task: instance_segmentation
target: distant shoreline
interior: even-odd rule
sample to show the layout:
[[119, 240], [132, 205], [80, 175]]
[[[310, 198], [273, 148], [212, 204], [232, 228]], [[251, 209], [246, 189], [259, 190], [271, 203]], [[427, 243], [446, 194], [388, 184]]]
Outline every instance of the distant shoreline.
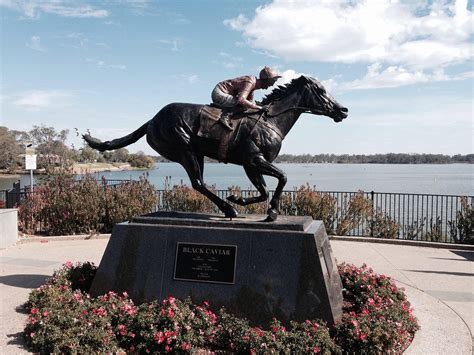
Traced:
[[[128, 163], [77, 163], [73, 165], [72, 171], [74, 175], [89, 173], [105, 172], [124, 171], [133, 171], [148, 170], [150, 169], [133, 167]], [[0, 178], [5, 179], [20, 178], [21, 175], [29, 175], [31, 171], [27, 170], [18, 170], [13, 173], [9, 173], [5, 171], [0, 171]], [[33, 171], [35, 175], [40, 175], [45, 174], [44, 169], [38, 169]]]
[[[144, 171], [153, 169], [160, 164], [172, 163], [177, 164], [176, 162], [162, 160], [164, 161], [157, 161], [155, 167], [149, 169], [147, 168], [141, 168], [133, 167], [128, 163], [76, 163], [73, 167], [73, 174], [78, 175], [88, 173], [90, 173], [124, 171]], [[302, 164], [306, 165], [313, 164], [319, 164], [324, 165], [328, 164], [341, 165], [347, 164], [362, 165], [364, 164], [369, 165], [440, 165], [465, 164], [469, 165], [474, 163], [474, 162], [414, 162], [399, 163], [363, 162], [312, 162], [290, 161], [279, 161], [273, 163], [278, 164]], [[0, 170], [0, 179], [5, 179], [20, 178], [21, 175], [30, 175], [30, 170], [18, 170], [12, 173]], [[44, 174], [44, 170], [34, 170], [34, 175], [40, 175]], [[219, 162], [211, 160], [212, 161], [206, 161], [206, 164], [222, 164]]]

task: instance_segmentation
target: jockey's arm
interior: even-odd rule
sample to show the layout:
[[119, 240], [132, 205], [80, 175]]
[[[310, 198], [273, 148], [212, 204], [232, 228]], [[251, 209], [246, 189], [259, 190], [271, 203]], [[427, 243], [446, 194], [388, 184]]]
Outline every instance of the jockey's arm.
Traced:
[[255, 89], [255, 83], [248, 81], [239, 93], [238, 96], [238, 104], [246, 108], [254, 109], [257, 110], [262, 108], [260, 107], [253, 102], [253, 92]]

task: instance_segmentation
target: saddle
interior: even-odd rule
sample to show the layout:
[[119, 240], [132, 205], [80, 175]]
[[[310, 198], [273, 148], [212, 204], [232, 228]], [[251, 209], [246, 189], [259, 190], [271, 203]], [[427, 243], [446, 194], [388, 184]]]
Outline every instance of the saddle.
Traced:
[[[228, 151], [235, 137], [237, 130], [236, 129], [240, 124], [242, 117], [245, 117], [245, 113], [241, 109], [235, 108], [221, 108], [212, 104], [210, 105], [205, 105], [201, 108], [199, 116], [200, 124], [198, 132], [198, 137], [212, 139], [220, 142], [217, 154], [219, 161], [225, 162], [226, 160]], [[232, 126], [225, 126], [221, 121], [221, 116], [225, 116], [233, 123]]]

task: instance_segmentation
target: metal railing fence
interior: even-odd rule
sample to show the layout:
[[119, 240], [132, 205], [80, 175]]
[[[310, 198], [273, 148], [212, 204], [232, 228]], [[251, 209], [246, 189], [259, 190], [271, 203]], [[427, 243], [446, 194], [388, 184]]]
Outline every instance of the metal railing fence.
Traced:
[[[467, 212], [466, 208], [474, 208], [474, 196], [419, 194], [403, 193], [367, 192], [319, 191], [319, 194], [330, 196], [329, 202], [333, 204], [324, 218], [326, 227], [331, 234], [336, 234], [341, 224], [345, 219], [354, 217], [350, 209], [351, 202], [355, 196], [361, 194], [366, 200], [370, 201], [370, 212], [358, 217], [354, 226], [345, 234], [356, 236], [365, 236], [451, 243], [461, 242], [462, 232], [458, 230], [459, 217]], [[297, 198], [298, 191], [283, 191], [280, 205], [280, 213], [285, 214], [298, 215]], [[156, 211], [167, 210], [166, 195], [167, 190], [157, 190], [157, 202]], [[231, 190], [212, 190], [216, 195], [223, 199], [232, 194]], [[245, 198], [257, 195], [257, 190], [239, 190], [240, 195]], [[470, 231], [470, 237], [474, 237], [474, 231]], [[270, 200], [274, 191], [270, 191]], [[214, 212], [220, 213], [216, 207]], [[470, 218], [474, 218], [471, 213]]]
[[[318, 211], [307, 212], [307, 208], [303, 214], [313, 214], [323, 219], [330, 234], [338, 234], [341, 230], [341, 225], [349, 220], [352, 221], [349, 228], [343, 231], [345, 235], [366, 236], [452, 243], [462, 242], [467, 237], [474, 238], [474, 231], [462, 231], [459, 226], [461, 218], [473, 219], [474, 196], [397, 193], [370, 192], [319, 191], [320, 196], [326, 196], [324, 209], [325, 213], [322, 217], [318, 215]], [[22, 188], [16, 183], [12, 190], [0, 190], [0, 208], [11, 208], [19, 205], [29, 191], [29, 187]], [[281, 200], [280, 213], [294, 215], [302, 214], [299, 209], [298, 191], [284, 191]], [[362, 196], [368, 203], [371, 212], [358, 215], [354, 213], [351, 203], [355, 196]], [[156, 190], [157, 200], [155, 211], [168, 210], [170, 205], [168, 193], [173, 190]], [[107, 186], [116, 186], [134, 180], [98, 180], [98, 183], [103, 183]], [[239, 190], [238, 193], [245, 198], [257, 195], [257, 190]], [[213, 190], [222, 200], [234, 192], [230, 190]], [[262, 206], [261, 211], [265, 214], [266, 206]], [[216, 206], [213, 212], [219, 213]], [[270, 191], [270, 200], [274, 191]], [[474, 222], [471, 220], [471, 227]]]

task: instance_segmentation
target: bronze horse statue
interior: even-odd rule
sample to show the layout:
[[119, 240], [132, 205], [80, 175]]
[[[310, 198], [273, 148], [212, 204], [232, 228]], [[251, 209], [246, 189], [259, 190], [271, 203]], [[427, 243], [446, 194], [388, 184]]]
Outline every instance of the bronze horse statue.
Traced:
[[[287, 135], [302, 113], [309, 113], [328, 116], [336, 122], [340, 122], [347, 117], [348, 109], [342, 106], [329, 94], [318, 80], [303, 75], [287, 84], [276, 88], [262, 100], [261, 104], [267, 106], [268, 110], [239, 113], [231, 122], [235, 122], [234, 130], [228, 134], [220, 128], [221, 137], [215, 135], [211, 137], [201, 134], [203, 122], [202, 111], [209, 110], [210, 106], [187, 103], [171, 103], [164, 107], [149, 121], [127, 136], [110, 141], [102, 142], [88, 135], [82, 136], [90, 146], [100, 151], [119, 149], [135, 142], [146, 134], [149, 145], [162, 156], [183, 166], [189, 177], [193, 188], [207, 197], [229, 218], [236, 217], [238, 213], [234, 207], [208, 190], [203, 180], [204, 160], [205, 156], [228, 163], [242, 165], [249, 179], [258, 191], [260, 195], [246, 198], [230, 195], [227, 200], [242, 206], [265, 201], [270, 197], [263, 175], [271, 176], [278, 179], [278, 184], [270, 202], [267, 221], [276, 221], [280, 197], [287, 180], [285, 173], [272, 163], [279, 153], [283, 139]], [[226, 138], [225, 156], [221, 155], [221, 141]]]

